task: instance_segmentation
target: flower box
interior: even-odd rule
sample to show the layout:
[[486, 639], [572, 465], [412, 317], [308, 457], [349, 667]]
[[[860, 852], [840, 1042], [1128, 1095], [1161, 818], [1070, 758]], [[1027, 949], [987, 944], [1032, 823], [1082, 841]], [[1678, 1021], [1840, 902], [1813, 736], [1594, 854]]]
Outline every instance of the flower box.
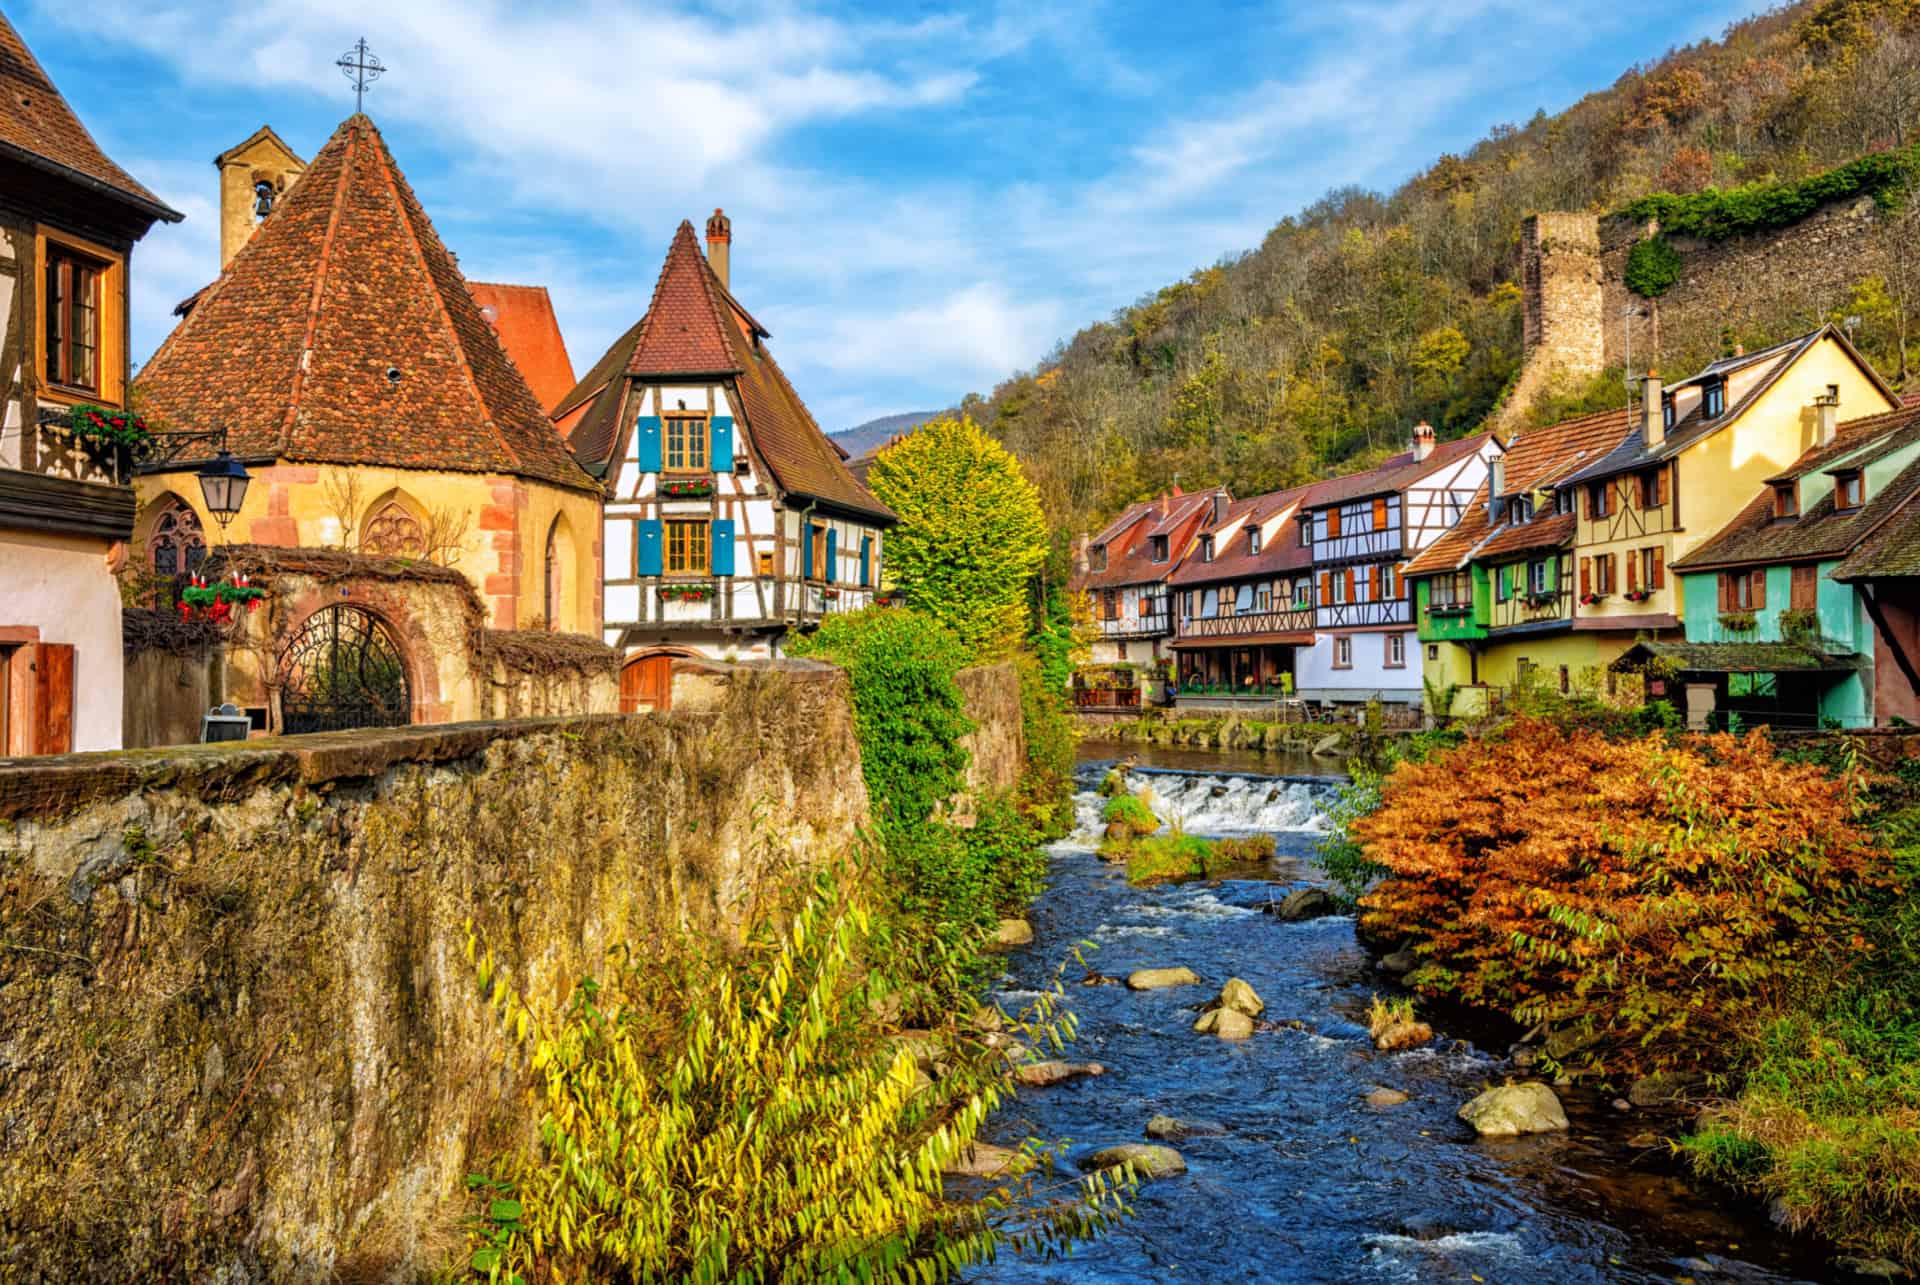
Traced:
[[1579, 600], [1582, 605], [1589, 606], [1596, 605], [1603, 601], [1608, 595], [1600, 593], [1594, 593], [1590, 592], [1581, 595]]
[[819, 590], [822, 601], [835, 601], [839, 599], [840, 595], [840, 590], [833, 588], [823, 588]]
[[1722, 612], [1718, 617], [1721, 628], [1731, 632], [1750, 632], [1756, 627], [1757, 619], [1755, 613], [1751, 611]]
[[700, 602], [710, 600], [714, 593], [714, 585], [704, 584], [675, 584], [663, 585], [659, 591], [662, 600], [670, 602]]
[[686, 479], [682, 480], [667, 480], [661, 484], [660, 493], [663, 498], [679, 499], [705, 498], [714, 495], [714, 484], [711, 479]]
[[1444, 618], [1463, 617], [1470, 614], [1473, 609], [1471, 604], [1438, 604], [1429, 606], [1428, 613], [1429, 617]]
[[1522, 599], [1527, 607], [1536, 610], [1557, 605], [1559, 595], [1557, 591], [1543, 591], [1525, 594]]
[[232, 618], [234, 606], [241, 605], [251, 614], [266, 597], [265, 591], [250, 584], [248, 577], [243, 574], [213, 586], [197, 575], [179, 592], [179, 609], [182, 619], [192, 619], [196, 614], [222, 625]]
[[139, 448], [151, 442], [153, 435], [143, 417], [131, 411], [115, 410], [81, 402], [69, 408], [65, 426], [76, 436], [83, 439], [132, 448]]
[[1645, 589], [1628, 590], [1624, 595], [1626, 601], [1637, 603], [1647, 602], [1653, 595], [1653, 591]]

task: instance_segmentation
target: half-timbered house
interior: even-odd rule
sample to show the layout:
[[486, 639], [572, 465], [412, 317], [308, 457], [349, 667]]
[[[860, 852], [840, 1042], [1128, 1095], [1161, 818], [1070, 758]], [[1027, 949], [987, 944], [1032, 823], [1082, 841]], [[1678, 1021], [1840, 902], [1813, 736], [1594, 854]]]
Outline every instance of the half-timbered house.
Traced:
[[1183, 707], [1237, 707], [1292, 698], [1297, 688], [1296, 652], [1313, 645], [1315, 618], [1312, 549], [1297, 538], [1296, 513], [1316, 488], [1303, 487], [1241, 499], [1228, 504], [1223, 515], [1201, 527], [1195, 548], [1168, 581], [1176, 629], [1172, 645], [1178, 660], [1177, 703]]
[[1436, 541], [1459, 520], [1502, 447], [1490, 432], [1438, 444], [1430, 426], [1416, 427], [1411, 448], [1374, 469], [1321, 484], [1299, 509], [1295, 539], [1311, 550], [1315, 584], [1315, 639], [1311, 650], [1298, 658], [1297, 683], [1301, 698], [1321, 704], [1344, 704], [1376, 700], [1419, 705], [1423, 692], [1412, 603], [1403, 572], [1407, 559]]
[[132, 535], [136, 507], [127, 448], [96, 430], [84, 406], [119, 412], [127, 407], [129, 266], [133, 246], [157, 220], [176, 222], [182, 217], [102, 152], [4, 14], [0, 19], [0, 305], [0, 756], [119, 748], [123, 717], [122, 604], [114, 572]]
[[1170, 656], [1175, 624], [1169, 596], [1169, 579], [1199, 545], [1201, 529], [1226, 513], [1231, 499], [1223, 488], [1183, 494], [1177, 487], [1168, 493], [1130, 506], [1097, 534], [1082, 540], [1069, 588], [1088, 595], [1097, 632], [1091, 647], [1090, 663], [1081, 672], [1082, 706], [1091, 708], [1104, 702], [1103, 693], [1119, 692], [1112, 700], [1133, 707], [1143, 689], [1140, 678], [1153, 679]]
[[784, 375], [767, 347], [770, 334], [728, 290], [731, 223], [717, 210], [707, 226], [709, 255], [703, 256], [691, 223], [683, 221], [673, 238], [646, 313], [554, 409], [580, 461], [606, 488], [603, 533], [605, 640], [626, 654], [621, 698], [628, 709], [665, 704], [672, 657], [749, 658], [778, 656], [787, 632], [875, 602], [882, 579], [884, 533], [898, 518], [855, 480]]

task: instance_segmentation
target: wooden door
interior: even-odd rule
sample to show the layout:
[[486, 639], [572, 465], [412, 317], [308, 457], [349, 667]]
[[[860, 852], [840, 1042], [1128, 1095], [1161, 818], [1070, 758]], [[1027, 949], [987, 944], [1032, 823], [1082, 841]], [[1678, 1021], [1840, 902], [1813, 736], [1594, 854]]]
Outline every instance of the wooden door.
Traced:
[[75, 647], [69, 644], [38, 643], [30, 647], [34, 696], [31, 754], [62, 754], [73, 750], [73, 715]]
[[665, 711], [670, 708], [671, 690], [671, 668], [674, 657], [669, 654], [654, 654], [637, 657], [627, 663], [621, 671], [620, 697], [622, 713], [632, 713], [647, 710]]

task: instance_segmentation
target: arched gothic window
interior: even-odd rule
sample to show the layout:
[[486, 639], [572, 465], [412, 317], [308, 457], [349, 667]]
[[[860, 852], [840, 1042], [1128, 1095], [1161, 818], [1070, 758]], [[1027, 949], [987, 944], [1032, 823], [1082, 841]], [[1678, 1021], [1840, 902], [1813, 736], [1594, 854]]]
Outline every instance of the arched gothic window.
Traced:
[[425, 553], [425, 533], [418, 519], [396, 501], [387, 501], [368, 519], [361, 541], [361, 551], [372, 554], [400, 557], [422, 557]]
[[169, 577], [197, 571], [205, 558], [206, 548], [203, 530], [197, 514], [187, 503], [177, 498], [171, 499], [155, 520], [148, 539], [148, 549], [150, 564], [155, 573]]
[[561, 561], [558, 555], [559, 523], [557, 519], [550, 527], [545, 550], [545, 577], [544, 612], [549, 631], [559, 631], [562, 594]]

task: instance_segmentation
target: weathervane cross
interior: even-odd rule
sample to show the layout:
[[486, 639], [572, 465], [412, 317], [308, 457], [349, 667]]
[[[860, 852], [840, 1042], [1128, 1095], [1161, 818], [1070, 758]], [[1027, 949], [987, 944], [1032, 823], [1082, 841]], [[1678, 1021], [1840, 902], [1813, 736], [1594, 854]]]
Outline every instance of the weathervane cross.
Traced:
[[365, 89], [385, 71], [385, 67], [371, 51], [363, 36], [357, 41], [355, 46], [337, 60], [336, 64], [347, 78], [354, 82], [356, 93], [356, 115], [363, 110], [363, 98]]

